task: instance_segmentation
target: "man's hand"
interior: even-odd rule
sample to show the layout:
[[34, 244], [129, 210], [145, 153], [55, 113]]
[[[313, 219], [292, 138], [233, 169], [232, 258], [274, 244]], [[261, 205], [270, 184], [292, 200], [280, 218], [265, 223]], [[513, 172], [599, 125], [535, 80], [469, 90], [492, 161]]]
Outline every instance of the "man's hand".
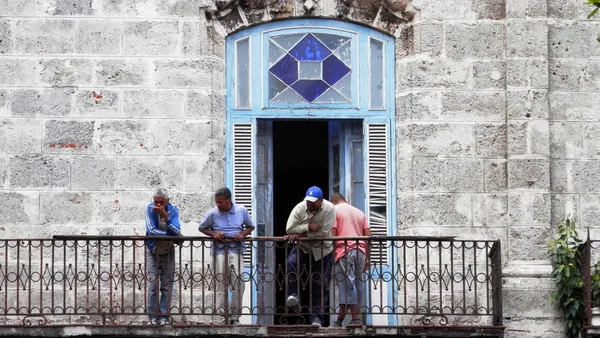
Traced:
[[308, 225], [309, 231], [312, 232], [316, 232], [320, 230], [321, 229], [321, 225], [316, 223], [312, 223]]
[[224, 237], [225, 239], [225, 234], [221, 232], [214, 232], [213, 234], [213, 238], [217, 240], [218, 241], [223, 241]]
[[292, 234], [288, 235], [285, 235], [284, 238], [288, 243], [293, 244], [295, 243], [300, 236], [297, 234]]
[[239, 233], [234, 236], [234, 240], [239, 242], [243, 240], [244, 236], [245, 237], [247, 236], [242, 232]]
[[162, 206], [158, 206], [156, 205], [152, 207], [153, 211], [154, 211], [159, 214], [162, 218], [166, 220], [168, 216], [166, 211], [164, 207]]

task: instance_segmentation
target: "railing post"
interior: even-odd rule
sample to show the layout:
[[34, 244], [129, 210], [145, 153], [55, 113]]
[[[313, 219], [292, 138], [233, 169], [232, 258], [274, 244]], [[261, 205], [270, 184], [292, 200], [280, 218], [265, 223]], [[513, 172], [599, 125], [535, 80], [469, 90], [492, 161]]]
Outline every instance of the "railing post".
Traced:
[[591, 285], [592, 284], [591, 277], [591, 244], [588, 233], [588, 239], [582, 244], [583, 248], [583, 262], [581, 263], [582, 267], [583, 276], [584, 284], [584, 302], [585, 306], [584, 327], [591, 325], [592, 312], [591, 308], [591, 300], [592, 296]]
[[493, 326], [502, 326], [503, 324], [502, 289], [503, 279], [502, 275], [501, 242], [500, 240], [496, 240], [492, 246], [492, 249], [490, 253], [490, 257], [492, 262], [492, 281], [493, 303], [493, 308], [494, 312], [493, 317]]

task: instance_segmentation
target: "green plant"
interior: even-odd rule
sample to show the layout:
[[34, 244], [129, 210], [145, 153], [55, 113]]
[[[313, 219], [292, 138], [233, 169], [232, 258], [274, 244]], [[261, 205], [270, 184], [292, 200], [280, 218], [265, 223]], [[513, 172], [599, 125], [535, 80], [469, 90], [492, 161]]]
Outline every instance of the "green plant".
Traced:
[[[600, 8], [600, 0], [589, 0], [583, 5], [588, 5], [593, 7], [593, 8], [589, 14], [587, 15], [587, 19], [590, 19], [595, 16], [598, 12]], [[600, 38], [597, 38], [597, 41], [600, 42]]]

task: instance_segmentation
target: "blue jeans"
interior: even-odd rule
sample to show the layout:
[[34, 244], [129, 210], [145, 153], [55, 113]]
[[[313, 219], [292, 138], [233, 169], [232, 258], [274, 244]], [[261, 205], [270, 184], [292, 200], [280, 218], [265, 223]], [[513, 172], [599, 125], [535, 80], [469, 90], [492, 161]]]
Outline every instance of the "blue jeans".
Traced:
[[[153, 255], [146, 249], [147, 296], [147, 311], [151, 321], [154, 317], [167, 319], [170, 311], [170, 303], [174, 281], [175, 259], [175, 251], [171, 251], [169, 254], [159, 255]], [[160, 302], [159, 299], [159, 291], [160, 293]]]

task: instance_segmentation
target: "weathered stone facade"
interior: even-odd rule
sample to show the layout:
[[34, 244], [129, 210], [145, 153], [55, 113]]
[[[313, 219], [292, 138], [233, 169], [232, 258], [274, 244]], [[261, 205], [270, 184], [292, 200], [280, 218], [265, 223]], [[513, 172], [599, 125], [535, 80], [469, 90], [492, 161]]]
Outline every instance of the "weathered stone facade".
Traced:
[[28, 237], [47, 238], [56, 234], [142, 234], [143, 207], [149, 201], [151, 188], [159, 185], [171, 189], [181, 210], [185, 234], [197, 235], [196, 225], [201, 213], [211, 206], [211, 192], [224, 182], [225, 130], [225, 38], [230, 32], [269, 20], [308, 16], [336, 18], [365, 24], [396, 36], [396, 94], [399, 233], [409, 235], [455, 235], [465, 238], [502, 239], [505, 266], [504, 311], [507, 337], [562, 337], [560, 315], [550, 303], [551, 284], [546, 246], [558, 219], [567, 214], [577, 217], [580, 226], [595, 229], [600, 207], [600, 113], [600, 44], [595, 42], [600, 22], [586, 20], [587, 9], [577, 0], [276, 0], [254, 1], [168, 0], [0, 0], [0, 148], [2, 152], [0, 175], [4, 204], [0, 229], [3, 238]]

